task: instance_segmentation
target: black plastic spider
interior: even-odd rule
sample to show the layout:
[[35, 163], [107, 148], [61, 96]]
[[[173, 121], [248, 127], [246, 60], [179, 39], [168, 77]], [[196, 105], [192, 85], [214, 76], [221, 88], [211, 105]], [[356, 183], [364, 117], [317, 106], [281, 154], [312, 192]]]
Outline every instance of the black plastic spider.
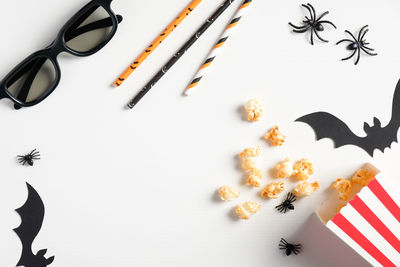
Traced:
[[357, 65], [360, 59], [361, 50], [365, 52], [367, 54], [371, 56], [375, 56], [379, 54], [371, 52], [375, 50], [366, 46], [369, 45], [364, 38], [366, 34], [369, 30], [368, 25], [364, 25], [359, 32], [357, 39], [355, 37], [350, 31], [346, 30], [345, 32], [349, 34], [353, 39], [354, 40], [346, 39], [341, 40], [335, 44], [337, 45], [343, 42], [350, 42], [350, 44], [345, 48], [348, 50], [353, 50], [353, 53], [348, 57], [342, 59], [342, 61], [347, 60], [353, 57], [357, 51], [357, 58], [355, 62], [355, 65]]
[[297, 201], [295, 195], [289, 192], [286, 198], [283, 203], [275, 207], [278, 211], [282, 213], [286, 213], [289, 210], [294, 210], [294, 207], [293, 202]]
[[325, 12], [317, 18], [316, 17], [316, 13], [314, 7], [310, 4], [308, 3], [307, 5], [303, 4], [301, 5], [308, 10], [310, 14], [310, 18], [309, 19], [306, 15], [305, 18], [307, 20], [303, 20], [304, 25], [302, 26], [297, 26], [289, 22], [289, 25], [294, 28], [293, 32], [299, 33], [303, 33], [309, 30], [310, 30], [311, 34], [311, 44], [314, 45], [314, 32], [318, 39], [319, 39], [324, 42], [328, 42], [328, 40], [323, 39], [319, 34], [318, 32], [322, 32], [325, 29], [323, 25], [325, 23], [332, 25], [336, 30], [336, 26], [331, 22], [326, 20], [321, 20], [322, 18], [328, 14], [329, 14], [329, 10]]
[[30, 153], [23, 156], [22, 155], [18, 155], [17, 158], [19, 159], [19, 163], [23, 165], [26, 165], [24, 164], [28, 163], [28, 165], [33, 166], [34, 164], [34, 160], [38, 160], [40, 159], [40, 155], [39, 152], [35, 149], [30, 152]]
[[285, 250], [285, 254], [288, 256], [290, 256], [293, 252], [296, 256], [297, 255], [301, 252], [302, 245], [300, 244], [293, 244], [289, 243], [283, 238], [282, 237], [279, 245], [279, 249], [281, 250]]

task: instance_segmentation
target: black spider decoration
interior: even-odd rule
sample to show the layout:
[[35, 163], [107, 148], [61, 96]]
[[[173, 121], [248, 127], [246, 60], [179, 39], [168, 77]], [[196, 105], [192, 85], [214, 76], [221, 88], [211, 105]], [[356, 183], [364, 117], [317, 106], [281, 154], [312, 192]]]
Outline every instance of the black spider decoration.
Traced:
[[283, 238], [281, 238], [281, 240], [279, 244], [279, 249], [281, 250], [285, 250], [285, 254], [288, 256], [290, 256], [293, 252], [296, 256], [297, 255], [301, 252], [302, 245], [300, 244], [293, 244], [289, 243]]
[[328, 42], [329, 41], [324, 39], [320, 36], [319, 32], [323, 32], [325, 28], [324, 28], [323, 24], [329, 24], [333, 26], [336, 30], [336, 26], [331, 22], [327, 20], [321, 20], [322, 18], [328, 14], [329, 14], [329, 11], [327, 11], [322, 14], [317, 18], [316, 16], [316, 12], [314, 8], [310, 3], [306, 4], [308, 5], [302, 4], [303, 7], [307, 9], [310, 14], [310, 18], [309, 19], [306, 15], [304, 20], [303, 21], [304, 25], [302, 26], [297, 26], [289, 22], [289, 25], [294, 28], [292, 32], [299, 33], [304, 33], [310, 30], [311, 34], [310, 41], [311, 39], [311, 44], [314, 45], [314, 34], [316, 35], [318, 39], [324, 42]]
[[360, 59], [361, 50], [367, 54], [371, 56], [375, 56], [379, 54], [373, 53], [374, 49], [366, 46], [369, 45], [364, 38], [366, 34], [369, 30], [368, 25], [364, 25], [359, 32], [357, 39], [355, 37], [350, 31], [346, 30], [345, 32], [349, 34], [353, 39], [354, 40], [346, 39], [341, 40], [335, 44], [337, 45], [343, 42], [350, 42], [350, 44], [345, 48], [348, 50], [353, 50], [353, 53], [349, 56], [345, 58], [342, 59], [342, 62], [351, 58], [357, 53], [357, 58], [355, 62], [355, 65], [357, 65]]
[[294, 207], [293, 202], [297, 201], [295, 195], [289, 192], [286, 198], [283, 203], [275, 207], [278, 211], [282, 213], [286, 213], [289, 210], [294, 210]]
[[39, 151], [38, 151], [35, 149], [30, 152], [30, 153], [23, 156], [22, 155], [18, 155], [17, 158], [19, 159], [19, 163], [23, 165], [27, 164], [26, 163], [31, 166], [35, 165], [34, 164], [34, 160], [39, 160], [40, 158], [40, 156]]

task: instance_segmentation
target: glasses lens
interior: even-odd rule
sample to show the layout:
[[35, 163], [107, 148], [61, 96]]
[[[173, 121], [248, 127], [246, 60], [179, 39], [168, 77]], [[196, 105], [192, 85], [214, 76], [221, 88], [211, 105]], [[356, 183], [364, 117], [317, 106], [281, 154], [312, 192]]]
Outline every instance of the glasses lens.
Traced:
[[78, 52], [85, 53], [90, 51], [96, 48], [105, 41], [109, 39], [114, 26], [110, 14], [101, 6], [94, 6], [86, 11], [86, 12], [77, 19], [71, 25], [65, 32], [64, 37], [67, 47], [73, 50]]
[[52, 61], [44, 57], [36, 57], [29, 61], [13, 74], [6, 84], [6, 87], [9, 93], [16, 99], [25, 104], [29, 104], [34, 102], [46, 96], [51, 89], [54, 85], [56, 80], [56, 69]]

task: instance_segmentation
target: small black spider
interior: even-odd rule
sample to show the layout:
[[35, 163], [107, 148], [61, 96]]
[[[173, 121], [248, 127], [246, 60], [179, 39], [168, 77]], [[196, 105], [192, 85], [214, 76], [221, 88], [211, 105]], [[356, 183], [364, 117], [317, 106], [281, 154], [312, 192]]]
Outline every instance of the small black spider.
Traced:
[[275, 207], [278, 211], [282, 213], [286, 213], [289, 210], [294, 210], [294, 207], [293, 202], [297, 201], [295, 195], [289, 192], [286, 198], [283, 203]]
[[285, 254], [288, 256], [290, 256], [293, 252], [296, 256], [297, 255], [301, 252], [302, 245], [300, 244], [293, 244], [289, 243], [283, 238], [282, 237], [279, 245], [279, 249], [281, 250], [285, 250]]
[[30, 153], [23, 156], [22, 155], [18, 155], [17, 158], [19, 159], [19, 163], [23, 165], [26, 165], [24, 164], [28, 163], [28, 165], [33, 166], [34, 164], [34, 160], [38, 160], [40, 159], [40, 155], [39, 152], [35, 149], [30, 152]]
[[368, 25], [364, 25], [359, 32], [357, 39], [355, 37], [352, 33], [347, 30], [345, 32], [349, 34], [353, 39], [354, 40], [346, 39], [341, 40], [335, 44], [337, 44], [337, 45], [343, 42], [350, 42], [350, 44], [345, 48], [348, 50], [352, 50], [353, 52], [350, 56], [342, 59], [342, 61], [347, 60], [353, 57], [357, 51], [357, 58], [355, 62], [355, 65], [357, 65], [360, 59], [361, 50], [365, 52], [367, 54], [371, 56], [375, 56], [379, 54], [371, 52], [375, 50], [366, 46], [369, 45], [364, 38], [366, 34], [369, 30]]
[[289, 25], [294, 28], [293, 32], [299, 33], [303, 33], [308, 31], [309, 29], [311, 33], [311, 44], [314, 45], [314, 33], [321, 41], [325, 42], [328, 42], [328, 40], [323, 39], [319, 34], [318, 32], [322, 32], [325, 29], [323, 25], [325, 23], [332, 25], [336, 30], [336, 26], [331, 22], [326, 20], [321, 20], [322, 18], [328, 14], [329, 14], [329, 11], [327, 11], [322, 14], [317, 18], [316, 17], [316, 12], [314, 8], [310, 3], [306, 4], [308, 5], [302, 4], [303, 7], [307, 9], [310, 14], [310, 18], [309, 19], [306, 15], [305, 18], [307, 20], [303, 20], [304, 25], [302, 26], [297, 26], [289, 22]]

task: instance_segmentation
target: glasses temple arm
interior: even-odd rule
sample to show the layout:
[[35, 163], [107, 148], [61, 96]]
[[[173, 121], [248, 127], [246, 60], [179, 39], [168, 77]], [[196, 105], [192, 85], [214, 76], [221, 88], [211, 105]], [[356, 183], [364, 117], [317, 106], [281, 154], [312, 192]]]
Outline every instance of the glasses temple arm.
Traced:
[[[72, 31], [67, 31], [64, 38], [65, 38], [65, 42], [67, 42], [77, 37], [78, 36], [91, 31], [103, 28], [109, 27], [113, 25], [112, 19], [109, 16], [108, 18], [102, 19], [91, 23], [81, 27]], [[118, 23], [121, 23], [123, 19], [121, 15], [117, 15], [117, 19]]]
[[67, 30], [65, 34], [66, 35], [68, 35], [75, 30], [89, 17], [96, 11], [99, 6], [94, 6], [89, 9], [75, 21], [72, 24]]

